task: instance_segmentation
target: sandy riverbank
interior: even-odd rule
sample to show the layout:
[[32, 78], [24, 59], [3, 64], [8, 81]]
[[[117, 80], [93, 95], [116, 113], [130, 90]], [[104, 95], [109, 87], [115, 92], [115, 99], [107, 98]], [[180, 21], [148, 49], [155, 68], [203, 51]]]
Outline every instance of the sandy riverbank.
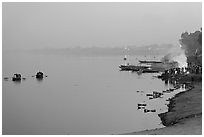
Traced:
[[201, 135], [202, 133], [202, 82], [198, 82], [200, 83], [194, 83], [194, 88], [191, 90], [177, 94], [174, 98], [171, 99], [168, 112], [159, 115], [162, 121], [162, 122], [166, 127], [159, 129], [148, 130], [139, 132], [128, 133], [124, 135], [156, 135], [154, 134], [163, 135]]

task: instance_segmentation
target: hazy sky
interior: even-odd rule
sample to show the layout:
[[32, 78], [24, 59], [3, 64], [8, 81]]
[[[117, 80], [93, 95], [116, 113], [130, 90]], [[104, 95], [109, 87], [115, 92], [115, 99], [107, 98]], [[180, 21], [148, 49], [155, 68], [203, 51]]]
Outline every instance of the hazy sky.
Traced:
[[3, 49], [14, 49], [18, 48], [29, 49], [51, 47], [59, 48], [80, 46], [83, 47], [97, 46], [95, 47], [122, 46], [133, 45], [138, 46], [152, 44], [160, 44], [164, 43], [177, 44], [181, 34], [183, 31], [193, 32], [199, 29], [202, 25], [202, 3], [3, 3], [3, 12], [2, 16], [3, 28]]

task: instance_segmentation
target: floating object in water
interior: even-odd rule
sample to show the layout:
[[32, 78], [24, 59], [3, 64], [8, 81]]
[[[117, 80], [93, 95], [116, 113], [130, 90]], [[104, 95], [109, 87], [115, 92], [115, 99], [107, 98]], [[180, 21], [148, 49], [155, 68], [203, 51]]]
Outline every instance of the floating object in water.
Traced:
[[170, 91], [174, 91], [174, 89], [169, 89]]
[[25, 80], [27, 78], [23, 78], [22, 79], [21, 74], [16, 73], [11, 77], [4, 77], [4, 80], [7, 81], [12, 80], [13, 81], [20, 82], [21, 80]]
[[37, 72], [36, 77], [37, 78], [42, 79], [43, 77], [43, 72]]
[[156, 112], [156, 109], [151, 110], [145, 109], [144, 108], [144, 113], [151, 112]]
[[153, 94], [146, 94], [146, 96], [153, 96]]
[[118, 67], [123, 71], [138, 71], [140, 69], [136, 66], [128, 64], [126, 65], [127, 64], [123, 65], [122, 64]]
[[149, 110], [152, 112], [156, 112], [156, 109], [152, 109], [154, 110]]
[[147, 104], [143, 104], [142, 103], [138, 104], [138, 106], [147, 106]]
[[144, 91], [138, 91], [140, 90], [136, 91], [136, 92], [140, 93], [138, 92], [144, 93]]
[[146, 109], [144, 109], [144, 113], [150, 112], [150, 110]]
[[39, 72], [41, 71], [37, 72], [37, 74], [31, 77], [36, 77], [38, 79], [43, 79], [44, 77], [48, 77], [42, 73], [44, 72]]
[[129, 64], [122, 64], [118, 67], [123, 71], [139, 71], [140, 69], [143, 70], [149, 68], [149, 66], [137, 66]]
[[154, 91], [153, 90], [153, 95], [163, 95], [163, 93], [158, 92]]
[[141, 109], [145, 109], [145, 106], [138, 106], [138, 110]]
[[17, 74], [17, 73], [13, 75], [12, 80], [13, 81], [21, 81], [21, 74]]
[[168, 90], [167, 88], [166, 93], [171, 93], [173, 91], [169, 89]]
[[9, 77], [5, 77], [4, 80], [7, 81], [9, 80]]
[[158, 98], [162, 96], [164, 94], [159, 92], [153, 91], [153, 92], [153, 98]]
[[140, 63], [163, 63], [160, 61], [150, 61], [152, 60], [148, 61], [144, 60], [145, 61], [139, 60]]

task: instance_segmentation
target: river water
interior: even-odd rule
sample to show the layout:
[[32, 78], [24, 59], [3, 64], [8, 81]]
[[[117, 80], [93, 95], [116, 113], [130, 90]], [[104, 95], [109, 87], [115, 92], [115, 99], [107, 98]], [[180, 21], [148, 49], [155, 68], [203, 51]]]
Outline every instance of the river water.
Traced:
[[[166, 98], [157, 99], [153, 100], [149, 100], [145, 93], [150, 93], [153, 91], [160, 91], [168, 89], [173, 86], [166, 84], [162, 81], [153, 77], [159, 74], [146, 74], [138, 75], [137, 73], [125, 72], [119, 71], [119, 65], [123, 63], [123, 56], [71, 56], [49, 55], [44, 55], [25, 53], [20, 54], [9, 52], [3, 52], [3, 66], [3, 77], [11, 76], [15, 73], [20, 73], [27, 79], [20, 82], [14, 82], [10, 80], [6, 81], [2, 80], [2, 118], [3, 134], [118, 134], [163, 127], [157, 113], [159, 113], [167, 111]], [[158, 110], [154, 113], [146, 113], [142, 110], [137, 109], [137, 103], [148, 103], [148, 108]], [[39, 81], [32, 77], [38, 71], [42, 71], [49, 76], [43, 79], [44, 80]], [[135, 58], [132, 58], [133, 63]]]

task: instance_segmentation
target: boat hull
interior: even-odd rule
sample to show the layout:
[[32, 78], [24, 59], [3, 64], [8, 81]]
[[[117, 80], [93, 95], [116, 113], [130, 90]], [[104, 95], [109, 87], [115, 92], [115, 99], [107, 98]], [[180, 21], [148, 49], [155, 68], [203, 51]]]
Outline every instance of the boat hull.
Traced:
[[123, 71], [139, 71], [141, 69], [147, 69], [150, 67], [146, 66], [142, 66], [128, 65], [120, 65], [119, 68]]
[[21, 78], [14, 78], [13, 76], [12, 81], [21, 81]]
[[163, 63], [160, 61], [141, 61], [141, 60], [138, 62], [143, 63]]
[[43, 77], [43, 75], [36, 75], [37, 80], [38, 79], [42, 79]]

